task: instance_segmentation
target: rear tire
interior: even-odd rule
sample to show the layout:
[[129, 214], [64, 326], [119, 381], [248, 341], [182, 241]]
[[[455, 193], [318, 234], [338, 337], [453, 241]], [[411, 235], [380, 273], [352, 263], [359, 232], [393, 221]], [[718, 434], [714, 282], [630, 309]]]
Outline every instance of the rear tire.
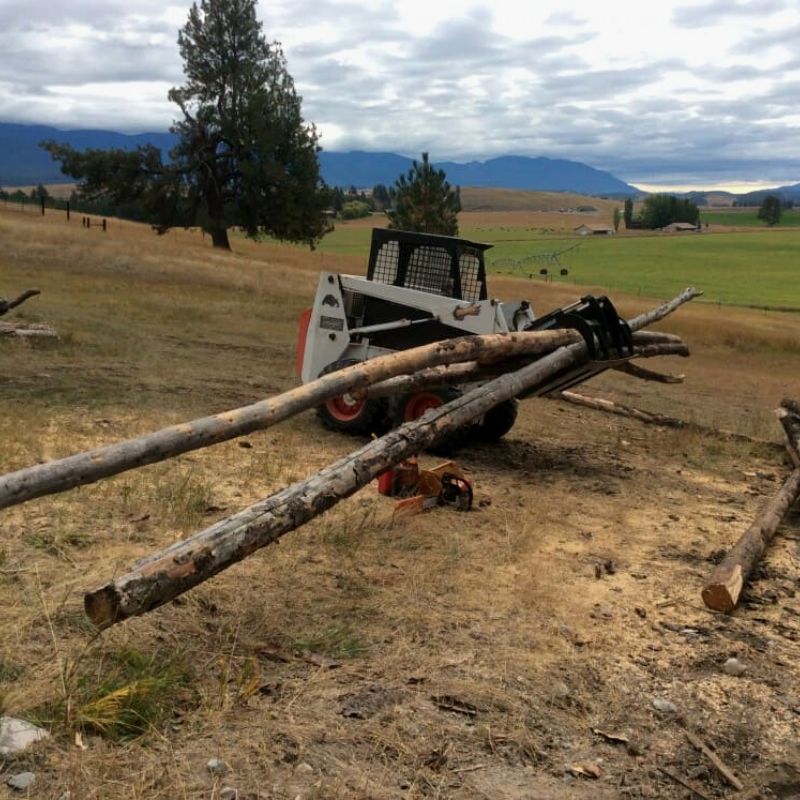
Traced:
[[[386, 430], [387, 410], [386, 402], [381, 398], [355, 398], [347, 393], [327, 400], [315, 409], [323, 426], [331, 430], [352, 434], [382, 433]], [[330, 364], [321, 371], [320, 377], [361, 362], [356, 359], [344, 359]]]
[[[442, 389], [430, 390], [402, 396], [393, 399], [389, 409], [392, 423], [396, 427], [420, 417], [427, 411], [455, 400], [463, 394], [456, 389], [448, 387]], [[470, 439], [474, 426], [469, 424], [449, 433], [426, 450], [435, 455], [447, 456], [464, 447]]]
[[511, 430], [516, 421], [518, 413], [518, 401], [514, 398], [502, 402], [488, 411], [485, 415], [482, 423], [476, 427], [475, 432], [476, 438], [482, 442], [494, 442], [499, 440]]

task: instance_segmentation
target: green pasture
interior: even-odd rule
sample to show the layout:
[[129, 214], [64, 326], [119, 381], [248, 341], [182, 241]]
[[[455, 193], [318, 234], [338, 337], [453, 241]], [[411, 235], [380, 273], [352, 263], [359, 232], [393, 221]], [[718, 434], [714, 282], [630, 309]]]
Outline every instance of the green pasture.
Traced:
[[[540, 269], [547, 268], [553, 280], [578, 285], [591, 285], [652, 297], [666, 297], [690, 284], [704, 290], [706, 301], [734, 305], [800, 309], [800, 230], [776, 230], [753, 232], [685, 234], [678, 235], [571, 237], [542, 234], [538, 229], [498, 227], [461, 230], [462, 237], [495, 244], [486, 256], [490, 271], [528, 276], [541, 281]], [[321, 245], [323, 251], [357, 255], [367, 260], [371, 231], [367, 228], [343, 228], [325, 237]], [[528, 257], [562, 250], [577, 243], [581, 245], [560, 258], [569, 273], [567, 277], [560, 276], [560, 266]], [[515, 269], [492, 265], [508, 259], [526, 263]]]
[[[728, 226], [755, 227], [766, 228], [765, 222], [758, 218], [758, 208], [732, 209], [720, 209], [708, 210], [700, 208], [702, 224]], [[800, 227], [800, 209], [783, 210], [781, 218], [776, 227]]]

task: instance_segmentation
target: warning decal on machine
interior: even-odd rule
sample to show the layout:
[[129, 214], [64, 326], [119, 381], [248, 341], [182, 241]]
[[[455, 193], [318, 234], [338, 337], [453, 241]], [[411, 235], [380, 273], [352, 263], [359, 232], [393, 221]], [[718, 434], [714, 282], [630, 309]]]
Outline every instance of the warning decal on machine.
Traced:
[[344, 330], [344, 319], [322, 315], [319, 322], [320, 328], [329, 330], [340, 331]]

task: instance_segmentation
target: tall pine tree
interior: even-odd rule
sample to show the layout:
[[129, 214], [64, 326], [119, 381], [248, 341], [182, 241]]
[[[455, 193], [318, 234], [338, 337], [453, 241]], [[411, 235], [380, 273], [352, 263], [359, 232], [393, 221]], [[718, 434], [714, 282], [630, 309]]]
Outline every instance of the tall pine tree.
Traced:
[[390, 228], [455, 236], [459, 233], [457, 215], [460, 208], [460, 199], [457, 192], [448, 184], [444, 171], [435, 169], [428, 159], [428, 153], [422, 153], [422, 163], [415, 162], [406, 175], [400, 175], [393, 188], [394, 206], [388, 213]]
[[82, 194], [95, 197], [104, 195], [116, 203], [136, 201], [143, 206], [150, 221], [161, 232], [177, 225], [199, 225], [210, 234], [215, 247], [229, 248], [228, 227], [239, 226], [251, 237], [263, 233], [282, 239], [313, 245], [327, 229], [324, 212], [328, 199], [319, 174], [317, 132], [302, 119], [301, 104], [279, 43], [267, 43], [256, 15], [256, 0], [202, 0], [192, 5], [186, 25], [179, 34], [178, 43], [187, 83], [169, 92], [169, 99], [178, 105], [182, 116], [170, 129], [179, 139], [166, 162], [155, 147], [142, 147], [135, 150], [81, 151], [50, 141], [42, 144], [62, 166], [62, 171], [80, 180]]

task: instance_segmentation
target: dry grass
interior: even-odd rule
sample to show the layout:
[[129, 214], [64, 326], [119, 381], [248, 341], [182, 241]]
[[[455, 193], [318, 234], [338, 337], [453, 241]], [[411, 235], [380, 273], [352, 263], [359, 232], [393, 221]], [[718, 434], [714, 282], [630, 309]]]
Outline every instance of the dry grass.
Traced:
[[[473, 448], [461, 457], [487, 507], [466, 516], [442, 510], [390, 526], [391, 504], [370, 489], [166, 607], [95, 637], [81, 612], [82, 591], [105, 581], [133, 561], [317, 469], [352, 448], [354, 442], [321, 430], [310, 413], [250, 437], [246, 449], [232, 442], [2, 512], [0, 548], [0, 697], [7, 712], [50, 721], [54, 739], [0, 765], [2, 773], [30, 768], [38, 774], [37, 796], [85, 798], [210, 798], [222, 787], [204, 769], [209, 757], [221, 757], [233, 768], [224, 781], [248, 798], [676, 798], [676, 787], [654, 769], [664, 763], [685, 774], [702, 764], [672, 720], [660, 718], [649, 703], [656, 695], [671, 699], [747, 780], [760, 780], [773, 765], [797, 760], [796, 616], [798, 516], [789, 519], [750, 595], [767, 603], [747, 606], [729, 621], [699, 609], [699, 588], [715, 551], [735, 540], [783, 470], [779, 453], [688, 432], [663, 431], [542, 400], [530, 400], [506, 443]], [[46, 320], [62, 331], [62, 342], [41, 346], [1, 342], [3, 469], [11, 469], [252, 400], [293, 385], [294, 319], [313, 293], [322, 255], [237, 241], [235, 255], [216, 255], [198, 233], [177, 231], [161, 238], [136, 225], [113, 222], [109, 234], [0, 212], [3, 293], [37, 285], [44, 293], [20, 309], [28, 319]], [[663, 325], [688, 337], [694, 357], [663, 366], [688, 375], [685, 385], [665, 387], [606, 374], [585, 391], [778, 441], [771, 410], [780, 396], [800, 394], [800, 323], [797, 318], [696, 305]], [[505, 297], [532, 295], [540, 311], [572, 299], [568, 288], [500, 278], [492, 293]], [[595, 782], [564, 777], [566, 765], [601, 758], [604, 777]], [[591, 728], [626, 733], [638, 742], [639, 757], [596, 737]], [[749, 665], [745, 678], [729, 678], [718, 667], [734, 652]], [[712, 771], [697, 778], [710, 797], [723, 797], [726, 788]], [[625, 314], [650, 306], [647, 298], [615, 297]], [[325, 255], [325, 267], [358, 272], [361, 263]], [[595, 564], [611, 560], [614, 572], [595, 579]], [[74, 731], [82, 731], [86, 750], [75, 746]]]

